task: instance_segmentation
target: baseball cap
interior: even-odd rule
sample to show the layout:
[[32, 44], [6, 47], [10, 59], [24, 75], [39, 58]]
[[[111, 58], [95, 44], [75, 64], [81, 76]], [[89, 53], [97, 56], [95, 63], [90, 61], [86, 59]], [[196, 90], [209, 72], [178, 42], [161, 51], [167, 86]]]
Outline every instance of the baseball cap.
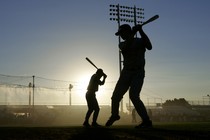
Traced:
[[115, 34], [117, 36], [118, 36], [123, 32], [131, 31], [131, 29], [130, 25], [126, 24], [124, 24], [120, 26], [118, 30]]

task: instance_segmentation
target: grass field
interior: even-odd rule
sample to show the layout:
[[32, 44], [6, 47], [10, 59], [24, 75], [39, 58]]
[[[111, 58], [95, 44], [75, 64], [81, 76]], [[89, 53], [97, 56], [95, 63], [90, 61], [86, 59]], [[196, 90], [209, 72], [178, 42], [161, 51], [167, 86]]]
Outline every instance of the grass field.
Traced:
[[27, 139], [34, 140], [67, 140], [71, 139], [76, 140], [98, 140], [102, 139], [109, 140], [154, 140], [160, 139], [167, 140], [205, 140], [210, 139], [210, 122], [200, 122], [194, 123], [196, 122], [179, 123], [173, 122], [175, 123], [154, 123], [154, 127], [149, 129], [135, 129], [133, 125], [115, 125], [110, 127], [90, 128], [84, 128], [81, 126], [0, 126], [0, 139], [3, 140], [29, 140]]

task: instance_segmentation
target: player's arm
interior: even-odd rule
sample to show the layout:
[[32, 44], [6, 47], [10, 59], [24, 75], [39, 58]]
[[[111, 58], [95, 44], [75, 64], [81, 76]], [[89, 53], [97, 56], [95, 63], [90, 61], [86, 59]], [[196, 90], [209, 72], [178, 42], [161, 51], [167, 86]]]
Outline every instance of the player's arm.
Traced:
[[102, 82], [99, 78], [98, 81], [99, 85], [104, 85], [105, 81], [107, 77], [108, 76], [104, 73], [103, 72], [103, 77]]
[[141, 25], [137, 25], [133, 27], [133, 30], [137, 32], [137, 30], [140, 34], [143, 41], [143, 43], [146, 49], [147, 48], [149, 50], [153, 49], [152, 48], [152, 45], [150, 40], [143, 30]]

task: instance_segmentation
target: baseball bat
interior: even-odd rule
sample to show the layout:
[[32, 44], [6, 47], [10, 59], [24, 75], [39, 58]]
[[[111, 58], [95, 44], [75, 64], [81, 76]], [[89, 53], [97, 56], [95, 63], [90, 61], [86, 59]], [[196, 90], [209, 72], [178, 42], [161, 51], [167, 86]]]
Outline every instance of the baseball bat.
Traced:
[[[140, 25], [142, 26], [147, 24], [159, 18], [159, 15], [156, 15], [152, 17]], [[135, 35], [137, 31], [138, 30], [133, 30], [133, 35]]]
[[159, 15], [156, 15], [152, 17], [143, 23], [142, 26], [147, 24], [159, 18]]
[[97, 69], [99, 68], [87, 57], [86, 56], [86, 60], [91, 64]]

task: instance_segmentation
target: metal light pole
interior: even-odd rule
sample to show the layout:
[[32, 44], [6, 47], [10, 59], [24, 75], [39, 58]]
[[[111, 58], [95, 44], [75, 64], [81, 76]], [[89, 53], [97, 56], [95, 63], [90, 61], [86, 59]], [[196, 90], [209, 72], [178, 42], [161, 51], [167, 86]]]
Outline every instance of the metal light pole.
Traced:
[[72, 100], [71, 97], [71, 90], [73, 87], [73, 85], [71, 84], [69, 84], [69, 105], [71, 106], [72, 105], [71, 100]]
[[32, 83], [30, 81], [28, 88], [29, 86], [29, 106], [31, 106], [31, 95]]
[[[117, 21], [118, 25], [118, 29], [121, 24], [121, 22], [128, 23], [133, 23], [134, 25], [134, 26], [138, 24], [142, 24], [143, 22], [140, 20], [144, 19], [144, 9], [140, 8], [136, 8], [136, 6], [132, 7], [124, 6], [122, 6], [118, 4], [116, 5], [110, 5], [110, 20], [113, 21]], [[120, 48], [119, 50], [119, 71], [121, 74], [122, 66], [122, 56]], [[123, 100], [122, 98], [121, 105], [121, 111], [123, 111]], [[121, 42], [121, 38], [119, 36], [118, 41], [119, 39], [119, 43]], [[129, 101], [129, 107], [130, 105], [130, 99]]]
[[33, 88], [32, 93], [33, 95], [32, 100], [33, 110], [34, 108], [34, 97], [35, 85], [35, 76], [31, 76], [33, 77], [32, 89]]

